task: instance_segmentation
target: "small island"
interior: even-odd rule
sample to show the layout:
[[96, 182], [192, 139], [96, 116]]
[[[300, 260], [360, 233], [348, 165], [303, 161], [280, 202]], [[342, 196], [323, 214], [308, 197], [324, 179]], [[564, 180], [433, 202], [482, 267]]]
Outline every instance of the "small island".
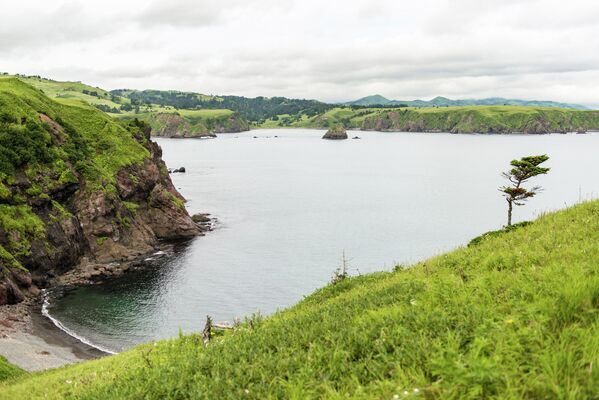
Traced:
[[341, 140], [348, 139], [347, 131], [343, 125], [343, 124], [338, 124], [329, 128], [329, 129], [323, 137], [323, 139], [337, 140]]

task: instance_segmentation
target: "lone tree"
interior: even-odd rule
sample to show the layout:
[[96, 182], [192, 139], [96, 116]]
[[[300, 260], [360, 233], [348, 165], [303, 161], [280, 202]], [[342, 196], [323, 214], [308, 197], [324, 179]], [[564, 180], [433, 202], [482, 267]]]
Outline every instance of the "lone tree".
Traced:
[[507, 226], [512, 226], [512, 217], [513, 205], [522, 206], [530, 198], [535, 196], [542, 189], [539, 185], [528, 189], [522, 187], [522, 184], [531, 178], [540, 175], [548, 173], [550, 169], [538, 166], [550, 158], [546, 155], [533, 156], [524, 157], [519, 160], [512, 160], [510, 164], [513, 168], [508, 172], [501, 173], [503, 177], [509, 180], [510, 185], [499, 188], [508, 203], [508, 219]]

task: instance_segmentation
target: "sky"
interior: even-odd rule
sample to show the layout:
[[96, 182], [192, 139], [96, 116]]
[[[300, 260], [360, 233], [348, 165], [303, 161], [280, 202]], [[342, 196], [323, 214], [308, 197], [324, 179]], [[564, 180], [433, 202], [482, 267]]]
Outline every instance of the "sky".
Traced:
[[563, 0], [250, 0], [85, 0], [19, 1], [5, 0], [0, 18], [0, 71], [36, 75], [61, 80], [80, 81], [107, 89], [172, 89], [210, 94], [310, 98], [331, 102], [351, 100], [374, 94], [400, 100], [429, 99], [438, 96], [461, 98], [501, 97], [559, 101], [599, 106], [599, 1]]

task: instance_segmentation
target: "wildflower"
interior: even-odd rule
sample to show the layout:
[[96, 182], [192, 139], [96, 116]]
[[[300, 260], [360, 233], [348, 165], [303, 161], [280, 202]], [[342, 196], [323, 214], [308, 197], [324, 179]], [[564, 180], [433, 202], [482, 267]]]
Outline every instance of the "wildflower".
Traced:
[[415, 299], [411, 299], [410, 302], [411, 305], [414, 306], [418, 303], [417, 302]]
[[504, 324], [508, 324], [509, 325], [514, 323], [514, 320], [512, 319], [508, 319], [504, 321], [506, 323]]
[[65, 383], [70, 384], [72, 384], [72, 380], [66, 380]]
[[398, 398], [401, 397], [397, 394], [396, 393], [393, 397], [394, 400], [400, 399]]

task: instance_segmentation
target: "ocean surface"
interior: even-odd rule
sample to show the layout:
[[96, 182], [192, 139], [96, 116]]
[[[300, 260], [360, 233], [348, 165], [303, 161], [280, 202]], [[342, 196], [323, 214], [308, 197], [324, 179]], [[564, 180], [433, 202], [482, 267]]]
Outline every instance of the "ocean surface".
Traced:
[[544, 186], [544, 191], [514, 212], [515, 222], [532, 219], [545, 212], [562, 208], [599, 195], [599, 134], [575, 135], [465, 135], [414, 133], [348, 132], [361, 140], [331, 141], [320, 140], [325, 131], [296, 129], [292, 130], [258, 130], [237, 134], [224, 134], [213, 140], [185, 139], [156, 139], [163, 149], [163, 157], [170, 168], [186, 167], [187, 173], [171, 175], [175, 185], [188, 200], [187, 207], [190, 213], [206, 212], [219, 219], [214, 231], [176, 248], [171, 254], [152, 256], [147, 268], [100, 285], [81, 288], [65, 293], [61, 290], [48, 292], [45, 312], [70, 333], [105, 350], [118, 352], [140, 343], [202, 330], [208, 314], [216, 321], [229, 321], [256, 313], [267, 315], [292, 305], [329, 282], [344, 252], [353, 275], [390, 270], [397, 264], [409, 264], [467, 244], [470, 239], [486, 231], [498, 229], [506, 222], [506, 203], [497, 189], [505, 183], [500, 175], [514, 158], [537, 154], [549, 154], [550, 173], [531, 182]]

